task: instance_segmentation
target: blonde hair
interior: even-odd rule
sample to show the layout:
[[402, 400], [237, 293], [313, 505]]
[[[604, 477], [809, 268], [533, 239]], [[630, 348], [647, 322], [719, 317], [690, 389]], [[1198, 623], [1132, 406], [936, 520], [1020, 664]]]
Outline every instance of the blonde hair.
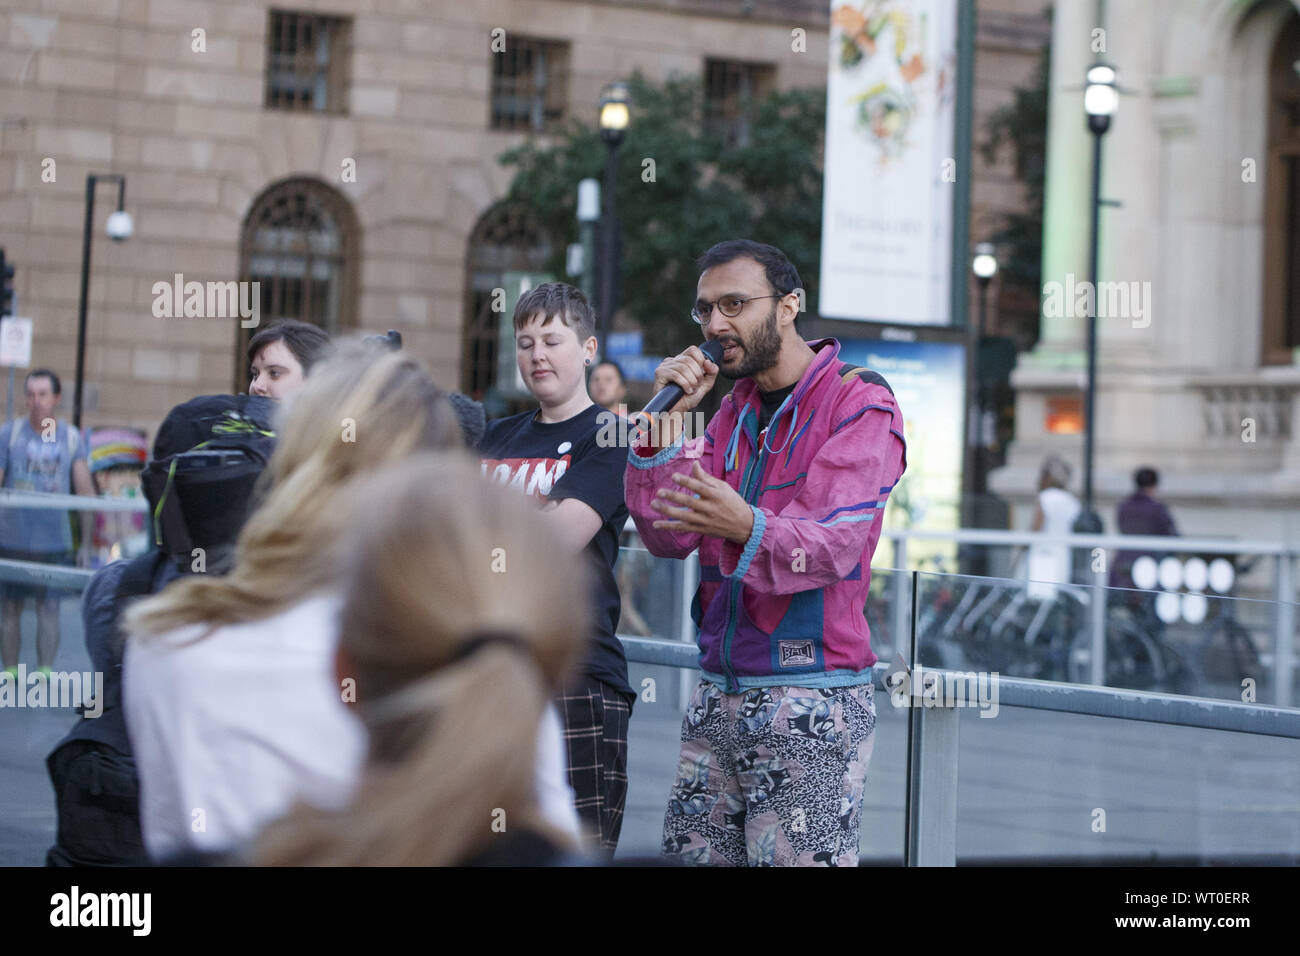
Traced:
[[340, 658], [356, 681], [356, 709], [369, 730], [370, 756], [350, 808], [334, 813], [302, 806], [264, 832], [250, 855], [258, 865], [453, 865], [499, 838], [492, 825], [503, 820], [509, 833], [530, 829], [562, 847], [568, 842], [539, 820], [534, 792], [538, 726], [554, 690], [574, 666], [592, 622], [587, 571], [582, 561], [556, 561], [557, 545], [545, 520], [527, 500], [490, 484], [473, 465], [442, 455], [421, 455], [359, 480], [347, 510], [368, 509], [369, 518], [355, 523], [345, 562]]
[[191, 624], [225, 625], [261, 619], [288, 607], [328, 584], [335, 569], [332, 550], [343, 530], [340, 513], [332, 501], [352, 476], [421, 450], [458, 447], [461, 442], [452, 408], [421, 363], [406, 353], [377, 350], [355, 341], [344, 343], [336, 356], [317, 366], [301, 390], [291, 400], [278, 427], [276, 449], [258, 487], [262, 500], [238, 536], [232, 571], [224, 577], [197, 575], [176, 581], [158, 595], [130, 608], [125, 617], [126, 630], [133, 635], [153, 635]]

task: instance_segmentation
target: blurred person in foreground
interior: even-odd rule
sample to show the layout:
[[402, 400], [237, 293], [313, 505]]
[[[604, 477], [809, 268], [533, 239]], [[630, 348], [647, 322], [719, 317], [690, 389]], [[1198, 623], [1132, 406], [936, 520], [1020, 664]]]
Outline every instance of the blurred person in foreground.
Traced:
[[[365, 751], [364, 731], [344, 703], [351, 690], [334, 678], [333, 658], [339, 632], [336, 548], [343, 547], [352, 525], [370, 520], [364, 511], [345, 518], [339, 500], [347, 480], [417, 452], [463, 448], [451, 406], [422, 365], [408, 355], [355, 344], [316, 368], [279, 423], [277, 447], [265, 477], [269, 491], [238, 537], [232, 572], [220, 579], [191, 578], [132, 608], [125, 620], [129, 638], [124, 665], [124, 700], [128, 729], [140, 772], [142, 824], [146, 848], [158, 860], [190, 850], [223, 850], [244, 841], [302, 797], [327, 808], [348, 800]], [[558, 724], [549, 737], [543, 720], [538, 744], [559, 752]], [[547, 789], [562, 773], [557, 758], [541, 765], [553, 773], [538, 785]], [[555, 782], [555, 802], [567, 809], [568, 792]]]
[[[301, 805], [285, 819], [270, 826], [241, 861], [267, 865], [544, 865], [561, 861], [577, 847], [572, 835], [556, 829], [540, 809], [535, 790], [537, 725], [550, 710], [550, 699], [581, 658], [590, 626], [590, 586], [583, 565], [554, 560], [558, 546], [552, 526], [525, 500], [482, 481], [475, 467], [446, 455], [424, 455], [395, 464], [354, 484], [348, 510], [359, 516], [346, 549], [340, 638], [336, 666], [339, 681], [355, 680], [356, 709], [368, 732], [369, 750], [356, 793], [347, 808], [333, 811]], [[504, 554], [504, 564], [490, 573], [493, 554]]]
[[[270, 428], [275, 406], [269, 399], [248, 395], [200, 396], [172, 408], [158, 428], [146, 474], [169, 477], [163, 482], [137, 480], [149, 505], [152, 550], [129, 560], [114, 561], [94, 573], [81, 596], [86, 649], [94, 670], [103, 675], [102, 700], [81, 709], [81, 717], [46, 759], [56, 801], [57, 839], [45, 858], [49, 866], [105, 866], [142, 865], [148, 862], [141, 837], [138, 775], [122, 708], [122, 663], [124, 638], [119, 625], [129, 602], [160, 591], [175, 578], [192, 573], [218, 575], [227, 570], [234, 541], [251, 507], [255, 483], [265, 466], [274, 438]], [[199, 446], [204, 449], [192, 472], [183, 463]], [[203, 556], [202, 563], [195, 561], [196, 547]]]
[[[48, 369], [34, 369], [25, 378], [26, 418], [13, 420], [0, 429], [0, 487], [31, 492], [93, 496], [95, 492], [88, 466], [88, 449], [78, 428], [53, 416], [61, 398], [61, 384], [56, 374]], [[0, 507], [0, 558], [68, 566], [89, 567], [89, 549], [93, 535], [93, 511], [78, 511], [82, 539], [75, 552], [69, 515], [67, 510]], [[59, 602], [61, 589], [40, 584], [2, 582], [0, 590], [0, 680], [17, 680], [21, 645], [21, 615], [27, 598], [34, 600], [36, 616], [36, 654], [39, 673], [49, 676], [59, 644]]]
[[836, 339], [805, 341], [796, 328], [801, 293], [798, 271], [778, 248], [748, 240], [717, 243], [701, 257], [693, 319], [725, 349], [716, 365], [696, 345], [661, 363], [655, 374], [655, 391], [676, 383], [684, 393], [670, 412], [685, 413], [699, 404], [720, 374], [736, 382], [702, 435], [684, 440], [681, 420], [670, 415], [626, 456], [625, 491], [628, 508], [650, 554], [681, 559], [698, 550], [701, 581], [692, 614], [699, 631], [701, 678], [686, 708], [678, 768], [664, 820], [663, 854], [692, 864], [856, 866], [859, 852], [859, 827], [876, 718], [871, 670], [876, 661], [864, 612], [886, 499], [906, 468], [903, 418], [891, 389], [879, 373], [842, 361]]
[[246, 351], [249, 368], [249, 393], [281, 401], [298, 391], [303, 385], [314, 366], [330, 354], [331, 342], [327, 333], [316, 325], [293, 319], [285, 319], [266, 326], [250, 338]]

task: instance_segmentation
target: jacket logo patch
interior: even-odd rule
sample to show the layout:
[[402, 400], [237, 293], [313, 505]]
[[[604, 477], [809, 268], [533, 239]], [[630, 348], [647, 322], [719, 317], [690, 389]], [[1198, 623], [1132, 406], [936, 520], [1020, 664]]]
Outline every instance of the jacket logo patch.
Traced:
[[816, 663], [814, 652], [813, 642], [809, 640], [802, 641], [778, 641], [778, 647], [781, 667], [811, 666]]

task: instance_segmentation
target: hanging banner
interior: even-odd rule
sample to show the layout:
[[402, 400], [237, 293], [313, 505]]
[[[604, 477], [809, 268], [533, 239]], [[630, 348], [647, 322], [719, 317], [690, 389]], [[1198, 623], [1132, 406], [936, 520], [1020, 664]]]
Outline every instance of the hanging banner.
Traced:
[[953, 152], [957, 63], [957, 0], [832, 0], [824, 174], [824, 199], [819, 311], [822, 317], [947, 326], [952, 323], [950, 297], [954, 188], [958, 176], [969, 176], [969, 168], [958, 168]]

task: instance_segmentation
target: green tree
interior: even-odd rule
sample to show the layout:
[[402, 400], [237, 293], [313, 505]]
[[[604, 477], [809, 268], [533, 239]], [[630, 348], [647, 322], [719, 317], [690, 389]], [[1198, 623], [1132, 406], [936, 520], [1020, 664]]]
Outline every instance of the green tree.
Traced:
[[[747, 141], [729, 146], [716, 131], [705, 130], [703, 93], [699, 79], [676, 77], [656, 86], [637, 73], [628, 79], [633, 114], [618, 156], [616, 200], [623, 238], [619, 281], [621, 306], [644, 330], [647, 353], [674, 354], [700, 338], [688, 314], [695, 297], [695, 259], [714, 243], [729, 238], [748, 237], [781, 247], [801, 271], [809, 310], [815, 309], [820, 250], [825, 89], [804, 89], [772, 93], [753, 104]], [[572, 120], [545, 145], [531, 139], [499, 157], [516, 174], [506, 198], [551, 235], [555, 250], [550, 270], [564, 276], [564, 245], [577, 240], [576, 191], [581, 178], [602, 178], [606, 149], [594, 125]]]
[[995, 163], [999, 152], [1005, 145], [1011, 149], [1016, 177], [1022, 184], [1025, 202], [1024, 211], [1005, 215], [1002, 228], [990, 239], [1000, 246], [999, 267], [1002, 273], [1002, 295], [1012, 314], [1023, 315], [1026, 325], [1009, 330], [1020, 348], [1031, 348], [1037, 340], [1040, 296], [1047, 137], [1048, 87], [1050, 72], [1050, 45], [1045, 45], [1030, 86], [1016, 89], [1012, 102], [992, 112], [987, 118], [985, 128], [988, 137], [980, 147], [985, 163]]

